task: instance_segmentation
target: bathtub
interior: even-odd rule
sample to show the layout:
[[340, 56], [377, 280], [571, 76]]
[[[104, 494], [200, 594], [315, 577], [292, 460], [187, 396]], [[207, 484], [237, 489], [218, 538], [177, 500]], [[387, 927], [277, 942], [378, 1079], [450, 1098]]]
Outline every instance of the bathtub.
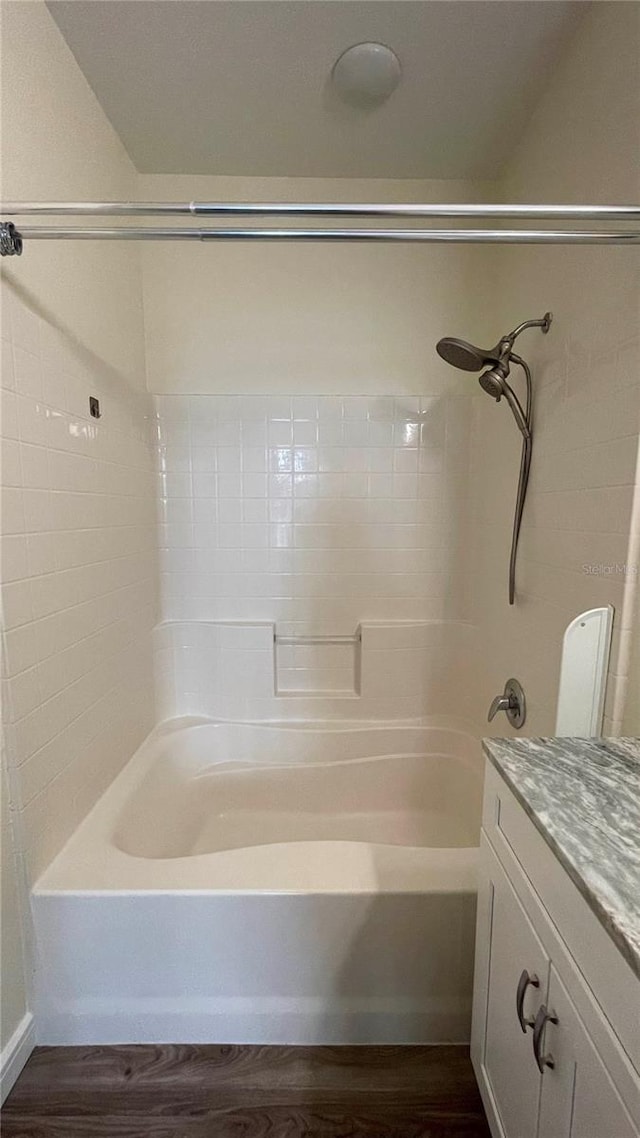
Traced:
[[457, 728], [440, 725], [288, 725], [175, 720], [152, 732], [36, 884], [32, 897], [37, 943], [37, 1008], [40, 1042], [50, 1044], [105, 1044], [119, 1042], [333, 1043], [465, 1042], [469, 1039], [478, 837], [480, 824], [482, 767], [478, 742]]

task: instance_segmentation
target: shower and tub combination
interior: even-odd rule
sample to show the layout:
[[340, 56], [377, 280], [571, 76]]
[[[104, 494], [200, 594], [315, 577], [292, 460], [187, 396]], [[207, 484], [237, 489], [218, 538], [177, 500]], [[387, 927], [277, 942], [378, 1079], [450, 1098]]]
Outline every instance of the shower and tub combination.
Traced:
[[[442, 717], [436, 722], [233, 723], [178, 719], [156, 730], [127, 765], [40, 880], [33, 894], [41, 951], [39, 1004], [43, 1037], [50, 1043], [139, 1041], [320, 1042], [465, 1042], [469, 1032], [475, 914], [475, 879], [481, 805], [481, 763], [478, 743], [466, 722]], [[513, 351], [514, 339], [528, 327], [549, 327], [551, 316], [523, 323], [488, 352], [449, 338], [438, 343], [438, 352], [452, 364], [483, 372], [479, 382], [495, 399], [507, 398], [525, 442], [513, 538], [516, 544], [531, 458], [532, 398], [530, 369]], [[524, 409], [507, 381], [511, 362], [523, 367], [528, 385]], [[518, 727], [525, 720], [523, 695], [515, 718], [509, 696], [493, 702]], [[353, 639], [360, 652], [369, 641], [361, 632]]]
[[[135, 1042], [377, 1043], [465, 1042], [469, 1037], [482, 769], [477, 734], [467, 720], [446, 714], [409, 721], [357, 720], [352, 705], [349, 719], [228, 723], [201, 715], [166, 722], [151, 733], [38, 880], [32, 898], [37, 940], [37, 1006], [41, 1042], [53, 1044]], [[8, 223], [0, 231], [1, 253], [16, 256], [34, 239], [402, 241], [443, 242], [612, 243], [639, 240], [633, 231], [440, 229], [41, 229]], [[634, 219], [621, 207], [480, 206], [258, 206], [234, 204], [14, 203], [7, 214], [236, 214], [368, 217]], [[510, 602], [514, 600], [515, 555], [531, 460], [532, 384], [528, 364], [512, 350], [519, 335], [531, 327], [549, 331], [550, 315], [522, 323], [487, 351], [448, 337], [437, 344], [440, 355], [455, 367], [481, 372], [480, 385], [497, 400], [506, 399], [524, 440], [510, 566]], [[527, 389], [523, 406], [508, 380], [512, 364], [524, 372]]]

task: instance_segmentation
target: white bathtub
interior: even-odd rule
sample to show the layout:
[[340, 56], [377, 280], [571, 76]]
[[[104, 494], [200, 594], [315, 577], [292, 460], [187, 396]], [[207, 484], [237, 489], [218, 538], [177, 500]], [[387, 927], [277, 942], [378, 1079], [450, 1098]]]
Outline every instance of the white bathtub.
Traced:
[[38, 1009], [41, 1042], [53, 1044], [131, 1042], [463, 1042], [469, 1037], [477, 856], [481, 804], [481, 763], [478, 743], [463, 732], [440, 726], [267, 725], [174, 721], [153, 733], [110, 787], [36, 885], [32, 895], [38, 942]]

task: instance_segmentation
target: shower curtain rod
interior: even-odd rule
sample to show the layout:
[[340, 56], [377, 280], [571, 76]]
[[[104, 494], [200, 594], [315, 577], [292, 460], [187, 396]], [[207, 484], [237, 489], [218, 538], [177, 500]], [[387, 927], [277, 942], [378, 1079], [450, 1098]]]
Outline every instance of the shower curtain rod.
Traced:
[[517, 218], [584, 221], [640, 221], [640, 205], [481, 204], [463, 203], [388, 204], [384, 203], [293, 203], [195, 202], [9, 202], [0, 206], [2, 216], [32, 215], [133, 216], [204, 216], [245, 216], [388, 217], [502, 219]]
[[211, 228], [161, 228], [157, 227], [87, 228], [16, 227], [11, 223], [0, 223], [0, 252], [3, 256], [21, 254], [24, 240], [58, 240], [197, 241], [338, 242], [453, 243], [480, 244], [487, 243], [510, 244], [583, 244], [615, 245], [640, 243], [640, 230], [591, 231], [587, 230], [427, 229], [347, 229]]
[[[0, 206], [0, 216], [15, 217], [50, 215], [111, 217], [116, 216], [191, 216], [243, 217], [380, 218], [531, 219], [587, 222], [640, 221], [640, 206], [628, 205], [481, 204], [468, 203], [430, 204], [192, 202], [187, 203], [113, 202], [9, 202]], [[538, 244], [634, 244], [640, 242], [640, 229], [524, 229], [338, 228], [334, 229], [257, 227], [173, 228], [151, 227], [95, 228], [35, 226], [17, 226], [10, 220], [0, 223], [0, 252], [3, 256], [20, 255], [24, 240], [82, 240], [291, 241], [388, 242]]]

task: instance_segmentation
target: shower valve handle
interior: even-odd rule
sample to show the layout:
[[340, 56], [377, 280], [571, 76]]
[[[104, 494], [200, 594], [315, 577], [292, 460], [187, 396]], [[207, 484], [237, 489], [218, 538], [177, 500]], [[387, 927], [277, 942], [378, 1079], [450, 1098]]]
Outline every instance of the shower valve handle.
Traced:
[[495, 697], [492, 702], [488, 714], [488, 722], [492, 721], [498, 711], [504, 711], [510, 723], [517, 728], [522, 727], [526, 717], [526, 702], [524, 692], [519, 682], [512, 677], [506, 682], [503, 694]]
[[508, 697], [503, 695], [504, 696], [496, 696], [491, 703], [488, 715], [488, 722], [492, 721], [498, 711], [506, 711], [516, 706], [517, 706], [512, 697]]

